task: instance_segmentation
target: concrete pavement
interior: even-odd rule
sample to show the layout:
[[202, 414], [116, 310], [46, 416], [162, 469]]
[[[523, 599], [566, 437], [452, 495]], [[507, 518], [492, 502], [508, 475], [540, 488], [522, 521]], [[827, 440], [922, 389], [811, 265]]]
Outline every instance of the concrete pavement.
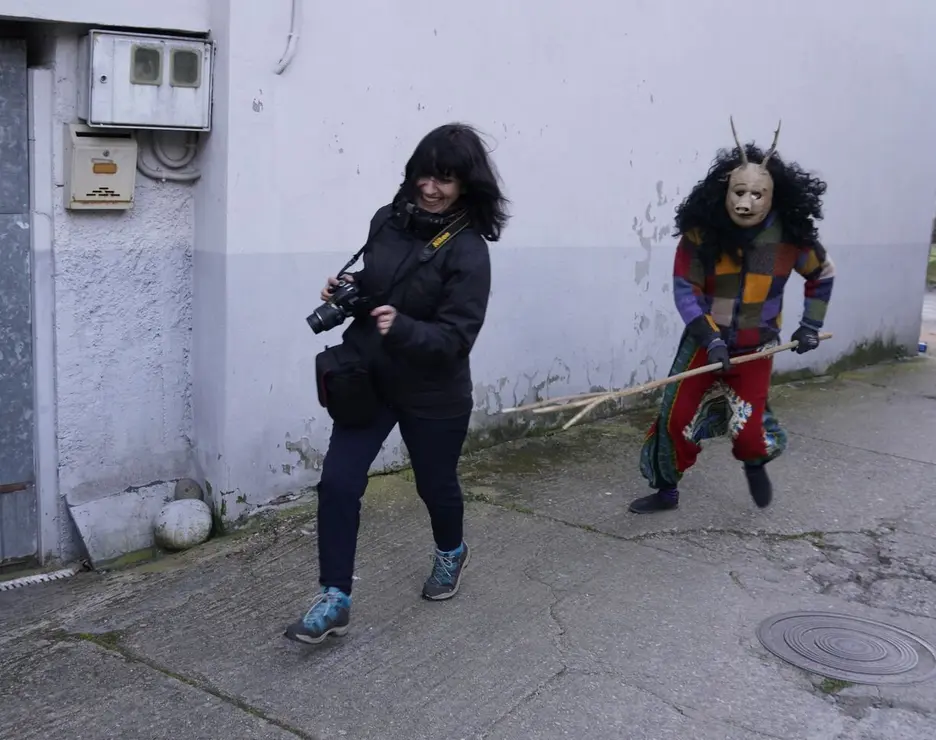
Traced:
[[121, 572], [83, 574], [69, 580], [0, 594], [0, 737], [12, 740], [295, 738], [522, 740], [573, 738], [649, 740], [921, 740], [932, 738], [936, 724], [936, 682], [883, 689], [828, 682], [780, 662], [760, 646], [754, 630], [765, 617], [789, 610], [826, 609], [887, 621], [936, 644], [936, 362], [924, 358], [774, 389], [773, 403], [791, 437], [788, 452], [771, 466], [776, 503], [764, 512], [754, 508], [726, 442], [711, 443], [686, 479], [680, 510], [641, 519], [627, 513], [627, 502], [646, 490], [636, 471], [637, 452], [649, 415], [638, 413], [471, 455], [462, 464], [473, 558], [458, 598], [448, 603], [426, 603], [417, 596], [429, 568], [430, 532], [408, 473], [373, 479], [366, 501], [351, 633], [318, 649], [284, 642], [281, 628], [300, 614], [316, 588], [313, 509], [300, 507], [257, 532], [215, 540], [194, 551]]
[[931, 355], [936, 354], [936, 288], [925, 292], [922, 313], [921, 340], [929, 344], [928, 353]]

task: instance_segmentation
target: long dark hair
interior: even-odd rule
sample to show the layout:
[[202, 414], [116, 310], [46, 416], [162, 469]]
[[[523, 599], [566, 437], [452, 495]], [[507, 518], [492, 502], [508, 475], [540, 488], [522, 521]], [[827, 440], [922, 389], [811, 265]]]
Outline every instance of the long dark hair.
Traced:
[[[702, 237], [700, 252], [703, 257], [714, 262], [724, 253], [737, 257], [742, 240], [741, 229], [731, 221], [725, 202], [730, 172], [742, 164], [740, 148], [720, 150], [705, 178], [697, 184], [676, 210], [675, 224], [677, 236], [697, 229]], [[822, 199], [827, 187], [825, 182], [805, 171], [796, 162], [785, 162], [775, 152], [768, 161], [767, 168], [773, 179], [774, 187], [772, 211], [780, 218], [785, 240], [798, 245], [813, 245], [819, 241], [815, 221], [822, 219]], [[758, 163], [763, 161], [764, 151], [749, 143], [745, 148], [749, 162]]]
[[459, 202], [468, 212], [473, 227], [488, 241], [498, 241], [509, 216], [506, 209], [508, 202], [501, 189], [497, 172], [477, 131], [471, 126], [461, 123], [451, 123], [439, 127], [431, 131], [420, 141], [405, 167], [404, 180], [398, 192], [396, 200], [403, 198], [413, 200], [416, 195], [416, 181], [422, 177], [435, 177], [441, 179], [458, 178], [463, 188], [463, 193]]

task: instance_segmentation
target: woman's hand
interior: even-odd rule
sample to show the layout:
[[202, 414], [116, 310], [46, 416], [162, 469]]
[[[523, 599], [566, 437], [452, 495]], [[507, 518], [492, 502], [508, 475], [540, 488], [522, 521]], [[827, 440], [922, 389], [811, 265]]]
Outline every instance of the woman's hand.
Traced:
[[377, 319], [377, 329], [381, 335], [386, 336], [393, 324], [398, 314], [397, 310], [393, 307], [389, 305], [384, 305], [376, 308], [371, 311], [371, 315]]
[[[331, 294], [334, 288], [339, 282], [338, 278], [334, 277], [329, 277], [325, 286], [322, 290], [320, 297], [323, 302], [328, 302], [331, 298]], [[342, 279], [348, 282], [354, 282], [353, 275], [345, 274], [342, 275]]]

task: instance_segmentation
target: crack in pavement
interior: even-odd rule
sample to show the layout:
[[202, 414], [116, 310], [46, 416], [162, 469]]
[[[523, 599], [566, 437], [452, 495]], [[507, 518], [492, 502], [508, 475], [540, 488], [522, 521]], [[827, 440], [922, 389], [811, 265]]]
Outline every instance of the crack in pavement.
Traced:
[[[481, 740], [488, 738], [503, 723], [566, 675], [603, 676], [614, 678], [623, 685], [652, 697], [685, 718], [697, 721], [728, 726], [771, 740], [788, 740], [782, 737], [730, 719], [714, 716], [697, 706], [680, 704], [640, 683], [597, 655], [586, 650], [582, 656], [570, 656], [563, 642], [568, 633], [568, 629], [557, 612], [558, 607], [571, 595], [558, 593], [555, 586], [543, 577], [538, 577], [532, 572], [545, 545], [541, 546], [522, 572], [527, 579], [546, 588], [552, 599], [548, 609], [550, 617], [559, 631], [554, 637], [558, 660], [561, 666], [559, 670], [532, 690], [496, 719], [492, 725], [481, 735]], [[740, 581], [735, 572], [731, 571], [728, 576], [748, 595], [753, 596]], [[751, 655], [765, 665], [777, 667], [762, 654], [750, 651]], [[780, 535], [779, 540], [784, 541], [798, 538]], [[580, 664], [583, 659], [593, 665], [585, 667]]]
[[813, 538], [835, 535], [864, 534], [871, 535], [875, 530], [838, 530], [826, 531], [812, 530], [788, 533], [772, 532], [763, 529], [753, 530], [745, 530], [730, 528], [711, 528], [705, 527], [685, 529], [672, 528], [631, 535], [623, 535], [601, 529], [594, 525], [569, 520], [540, 512], [508, 502], [499, 502], [487, 496], [474, 494], [469, 488], [463, 493], [466, 501], [520, 514], [538, 520], [562, 525], [619, 541], [636, 544], [643, 544], [648, 540], [672, 537], [684, 538], [698, 535], [715, 536], [727, 535], [748, 539], [756, 539], [772, 543], [777, 542], [803, 540], [809, 541]]
[[544, 579], [535, 577], [531, 572], [536, 565], [542, 552], [547, 548], [545, 544], [539, 547], [536, 552], [531, 558], [530, 564], [525, 567], [522, 574], [529, 580], [546, 588], [553, 602], [548, 607], [548, 611], [550, 618], [558, 629], [558, 633], [555, 637], [556, 646], [561, 658], [565, 653], [565, 649], [562, 643], [562, 639], [567, 633], [567, 629], [558, 615], [556, 611], [560, 603], [565, 597], [559, 595], [556, 591], [555, 587]]
[[887, 384], [882, 382], [862, 379], [845, 378], [841, 379], [846, 383], [856, 385], [861, 385], [886, 390], [896, 395], [918, 398], [931, 401], [936, 401], [936, 395], [907, 390]]
[[543, 692], [567, 674], [571, 670], [563, 664], [560, 669], [551, 676], [543, 681], [520, 699], [510, 708], [503, 713], [479, 736], [479, 740], [486, 740], [491, 737], [498, 727], [510, 719], [512, 715], [533, 701]]
[[571, 675], [598, 677], [609, 677], [619, 681], [624, 686], [653, 698], [674, 711], [683, 718], [708, 724], [729, 726], [769, 740], [788, 740], [788, 738], [770, 733], [730, 719], [714, 716], [695, 706], [678, 703], [658, 693], [626, 676], [613, 666], [595, 657], [595, 663], [598, 669], [565, 666], [547, 680], [543, 682], [507, 712], [499, 717], [481, 737], [480, 740], [486, 740], [496, 728], [523, 707], [527, 705], [564, 676]]
[[[773, 740], [786, 740], [786, 739], [734, 721], [710, 715], [700, 708], [690, 705], [681, 705], [641, 684], [636, 683], [614, 666], [589, 651], [585, 651], [585, 659], [600, 667], [601, 671], [570, 664], [567, 648], [561, 643], [569, 631], [555, 611], [568, 596], [560, 596], [553, 585], [542, 578], [537, 578], [530, 572], [535, 564], [536, 556], [534, 562], [525, 568], [523, 573], [526, 578], [546, 588], [553, 600], [549, 607], [550, 617], [559, 630], [555, 638], [558, 657], [562, 666], [558, 672], [538, 686], [513, 707], [498, 718], [481, 740], [487, 738], [496, 727], [538, 696], [551, 685], [566, 675], [605, 676], [614, 678], [633, 690], [649, 695], [672, 709], [685, 718], [731, 726]], [[756, 656], [764, 662], [763, 655]], [[581, 657], [571, 662], [579, 662]], [[748, 593], [742, 585], [742, 590]]]
[[806, 569], [807, 576], [818, 585], [822, 594], [841, 597], [874, 607], [884, 608], [911, 616], [928, 619], [936, 619], [936, 613], [926, 613], [894, 604], [894, 594], [880, 593], [877, 584], [883, 584], [885, 590], [888, 584], [896, 584], [896, 589], [903, 583], [928, 586], [936, 584], [936, 558], [929, 554], [906, 550], [900, 538], [907, 535], [894, 529], [885, 534], [861, 533], [853, 535], [843, 543], [827, 542], [817, 549], [823, 561]]
[[[717, 723], [740, 729], [773, 740], [789, 740], [788, 737], [773, 734], [738, 721], [710, 714], [703, 708], [690, 704], [679, 704], [657, 693], [640, 683], [635, 683], [623, 674], [617, 668], [597, 659], [596, 662], [604, 667], [609, 675], [619, 678], [625, 685], [654, 697], [671, 707], [687, 718], [709, 723]], [[742, 645], [745, 651], [764, 665], [778, 670], [787, 667], [782, 664], [778, 664], [768, 659], [765, 654], [752, 651], [746, 645]]]
[[567, 633], [566, 628], [557, 614], [556, 609], [563, 598], [556, 591], [555, 587], [544, 579], [535, 577], [531, 572], [536, 565], [540, 555], [546, 547], [545, 543], [539, 547], [531, 558], [531, 562], [523, 569], [522, 574], [530, 581], [546, 588], [548, 593], [552, 600], [548, 607], [548, 612], [550, 619], [558, 630], [554, 635], [555, 647], [560, 668], [551, 676], [540, 683], [495, 719], [479, 737], [480, 740], [486, 740], [502, 724], [518, 711], [533, 701], [543, 692], [571, 671], [565, 660], [566, 650], [562, 643], [563, 638]]
[[699, 712], [702, 719], [714, 721], [722, 721], [717, 718], [702, 716], [700, 711], [696, 707], [680, 704], [654, 691], [639, 683], [634, 683], [634, 678], [627, 676], [616, 667], [595, 656], [594, 662], [601, 670], [579, 668], [571, 670], [582, 675], [593, 676], [603, 676], [618, 679], [623, 685], [652, 697], [672, 709], [685, 718], [692, 718], [690, 712]]
[[674, 701], [663, 696], [639, 683], [634, 683], [633, 678], [628, 678], [615, 667], [597, 658], [596, 663], [602, 667], [604, 671], [586, 671], [574, 669], [569, 670], [587, 675], [606, 675], [620, 680], [622, 684], [654, 698], [673, 709], [685, 718], [707, 723], [720, 724], [736, 728], [772, 740], [789, 740], [789, 738], [766, 732], [737, 721], [726, 718], [711, 715], [702, 708], [687, 704], [679, 704]]
[[909, 457], [895, 453], [882, 451], [840, 441], [827, 439], [823, 437], [807, 434], [788, 427], [787, 430], [788, 435], [795, 436], [808, 440], [841, 447], [870, 454], [929, 466], [936, 467], [936, 463], [926, 460], [922, 460], [918, 458]]
[[122, 658], [129, 662], [144, 666], [165, 676], [209, 695], [241, 711], [278, 728], [302, 740], [323, 740], [319, 735], [314, 735], [273, 716], [235, 696], [231, 695], [203, 680], [195, 679], [170, 669], [120, 644], [119, 634], [113, 633], [102, 635], [87, 633], [72, 633], [61, 631], [45, 632], [45, 637], [54, 642], [79, 643], [88, 643], [108, 654]]
[[[782, 533], [759, 529], [753, 530], [707, 527], [661, 530], [631, 535], [616, 534], [592, 525], [582, 524], [494, 500], [475, 500], [479, 503], [616, 540], [649, 548], [665, 554], [699, 562], [697, 558], [660, 547], [666, 541], [684, 542], [687, 546], [718, 553], [719, 549], [707, 547], [706, 538], [724, 537], [756, 543], [753, 552], [772, 566], [800, 572], [817, 586], [819, 593], [917, 618], [932, 619], [936, 617], [898, 604], [892, 596], [871, 591], [875, 584], [890, 581], [936, 583], [936, 565], [930, 565], [928, 550], [913, 538], [920, 535], [930, 542], [933, 537], [902, 531], [897, 521], [886, 520], [871, 528], [847, 529], [826, 531], [816, 530]], [[596, 675], [594, 671], [582, 668], [582, 662], [591, 663], [631, 688], [651, 695], [684, 716], [701, 721], [721, 723], [770, 740], [786, 739], [734, 721], [713, 716], [698, 707], [679, 705], [630, 680], [592, 653], [570, 654], [567, 642], [568, 629], [557, 612], [568, 595], [558, 590], [545, 576], [534, 571], [540, 549], [523, 572], [525, 577], [547, 588], [552, 599], [548, 613], [560, 632], [555, 638], [559, 661], [563, 662], [562, 675], [573, 673]], [[844, 717], [857, 721], [860, 707], [881, 710], [903, 710], [929, 716], [926, 709], [908, 702], [878, 697], [871, 698], [830, 697]], [[744, 581], [744, 572], [731, 569], [732, 556], [727, 552], [725, 563], [706, 563], [721, 571], [750, 598], [757, 598]], [[862, 589], [861, 594], [836, 593], [834, 587], [843, 583], [857, 583]], [[504, 715], [502, 721], [545, 690], [542, 686]], [[747, 653], [765, 665], [775, 665], [755, 650], [745, 647]], [[823, 573], [837, 577], [838, 581], [823, 583]], [[795, 543], [810, 545], [802, 550], [789, 548]], [[841, 580], [841, 573], [850, 573], [848, 580]]]
[[886, 709], [907, 711], [925, 718], [933, 716], [934, 712], [913, 702], [900, 700], [884, 696], [881, 692], [880, 687], [868, 687], [876, 690], [877, 696], [854, 696], [832, 695], [832, 699], [839, 708], [848, 716], [856, 720], [863, 720], [867, 715], [869, 710], [877, 710]]
[[[655, 540], [678, 539], [703, 549], [708, 549], [696, 537], [731, 537], [773, 545], [789, 542], [804, 541], [812, 545], [826, 562], [832, 562], [827, 552], [845, 549], [825, 542], [825, 538], [840, 536], [863, 536], [875, 541], [899, 532], [894, 525], [882, 525], [875, 529], [832, 530], [826, 531], [816, 530], [782, 533], [763, 529], [751, 530], [706, 527], [681, 529], [673, 528], [631, 535], [623, 535], [607, 531], [593, 525], [578, 522], [493, 500], [486, 496], [476, 497], [468, 490], [465, 498], [477, 504], [517, 513], [541, 521], [546, 521], [622, 542], [630, 543], [695, 562], [699, 562], [690, 556], [653, 546]], [[905, 558], [889, 558], [906, 568], [904, 573], [858, 573], [851, 581], [862, 586], [868, 598], [861, 601], [871, 606], [888, 609], [911, 616], [929, 619], [936, 618], [932, 615], [887, 604], [882, 606], [875, 603], [869, 592], [870, 588], [879, 581], [903, 579], [936, 584], [936, 578], [921, 567], [908, 564]], [[834, 586], [842, 584], [830, 584], [827, 589], [811, 572], [812, 568], [804, 565], [803, 571], [819, 585], [822, 595], [842, 596], [834, 593]], [[749, 595], [753, 596], [737, 572], [730, 570], [727, 574], [735, 584]], [[538, 581], [525, 572], [526, 576], [550, 589], [552, 597], [556, 597], [549, 584]], [[888, 566], [878, 552], [878, 566]], [[769, 561], [773, 560], [768, 553], [761, 553]]]

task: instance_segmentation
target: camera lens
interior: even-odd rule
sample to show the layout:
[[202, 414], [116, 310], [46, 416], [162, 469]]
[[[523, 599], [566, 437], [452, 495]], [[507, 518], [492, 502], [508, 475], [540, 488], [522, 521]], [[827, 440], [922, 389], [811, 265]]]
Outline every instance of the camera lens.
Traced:
[[332, 297], [328, 302], [322, 304], [305, 319], [315, 334], [328, 331], [342, 324], [354, 310], [355, 305], [359, 303], [357, 286], [352, 283], [340, 280], [337, 285], [333, 286], [330, 292]]
[[314, 312], [306, 318], [307, 324], [309, 325], [313, 332], [317, 334], [322, 332], [323, 330], [321, 318], [318, 316], [317, 312]]
[[332, 329], [340, 325], [345, 320], [345, 314], [341, 309], [329, 303], [324, 303], [305, 319], [314, 333], [318, 334]]

